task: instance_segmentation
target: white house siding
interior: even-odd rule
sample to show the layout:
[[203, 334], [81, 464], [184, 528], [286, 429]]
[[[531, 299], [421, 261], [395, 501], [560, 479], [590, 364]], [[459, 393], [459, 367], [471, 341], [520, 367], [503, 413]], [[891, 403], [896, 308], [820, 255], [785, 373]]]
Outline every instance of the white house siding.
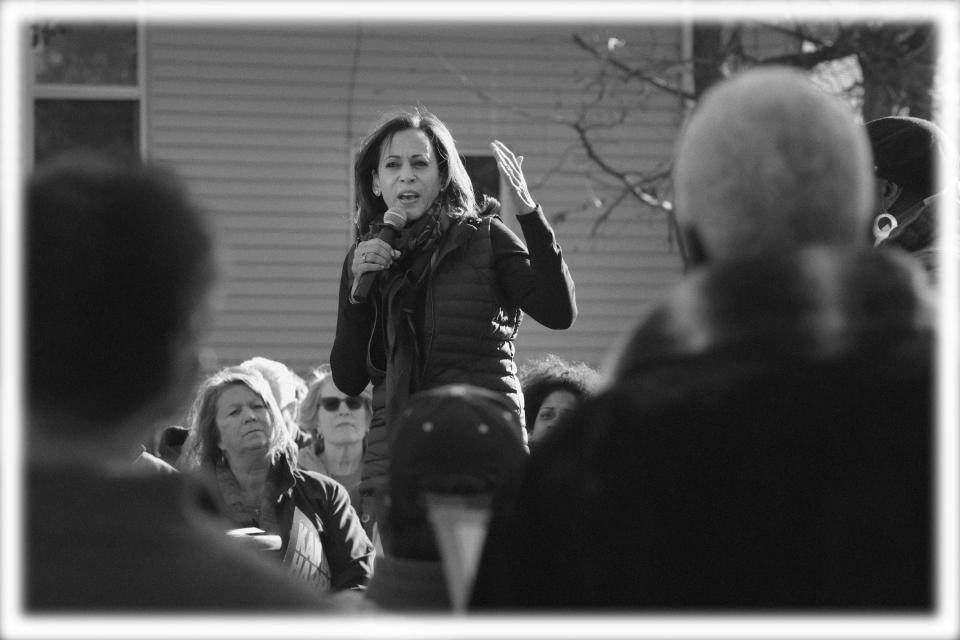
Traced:
[[[597, 63], [572, 43], [572, 33], [593, 33], [596, 29], [567, 24], [514, 26], [473, 24], [403, 26], [385, 24], [328, 28], [308, 25], [291, 28], [150, 27], [147, 31], [147, 123], [149, 156], [174, 164], [212, 214], [230, 261], [222, 286], [221, 308], [211, 342], [222, 366], [259, 354], [286, 362], [302, 373], [327, 360], [334, 333], [340, 265], [349, 241], [349, 210], [352, 200], [351, 158], [369, 127], [385, 110], [422, 103], [439, 115], [450, 127], [463, 154], [487, 154], [489, 141], [497, 137], [525, 157], [523, 166], [534, 195], [549, 216], [559, 216], [554, 227], [576, 283], [580, 314], [572, 330], [552, 332], [526, 317], [517, 340], [518, 361], [550, 352], [598, 365], [607, 350], [681, 274], [681, 263], [662, 214], [628, 200], [592, 235], [598, 208], [583, 206], [595, 196], [605, 202], [614, 194], [584, 174], [598, 174], [579, 148], [572, 130], [550, 120], [570, 116], [586, 99], [585, 83]], [[605, 159], [623, 168], [650, 169], [667, 162], [684, 113], [678, 99], [653, 92], [625, 125], [608, 131], [600, 143]], [[617, 25], [607, 30], [634, 46], [642, 42], [673, 58], [680, 57], [680, 27]]]

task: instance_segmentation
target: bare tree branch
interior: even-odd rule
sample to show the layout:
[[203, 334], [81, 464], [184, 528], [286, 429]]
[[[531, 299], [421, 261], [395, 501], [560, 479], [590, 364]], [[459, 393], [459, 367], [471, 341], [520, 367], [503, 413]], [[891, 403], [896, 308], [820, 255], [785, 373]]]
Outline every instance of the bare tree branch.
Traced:
[[589, 53], [600, 61], [610, 65], [624, 73], [627, 78], [636, 78], [653, 86], [665, 92], [687, 99], [693, 100], [696, 96], [666, 80], [646, 73], [639, 69], [634, 68], [615, 58], [602, 53], [593, 46], [585, 41], [580, 35], [575, 33], [572, 37], [575, 44]]
[[601, 212], [594, 221], [590, 233], [590, 237], [594, 237], [600, 228], [612, 214], [615, 209], [631, 194], [631, 190], [628, 186], [624, 186], [620, 192]]

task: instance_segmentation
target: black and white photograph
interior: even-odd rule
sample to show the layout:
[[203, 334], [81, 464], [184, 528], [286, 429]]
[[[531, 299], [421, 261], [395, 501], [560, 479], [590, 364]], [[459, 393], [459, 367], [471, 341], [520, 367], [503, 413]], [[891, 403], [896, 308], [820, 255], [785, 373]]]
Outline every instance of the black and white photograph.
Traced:
[[0, 6], [0, 147], [2, 346], [0, 634], [5, 638], [543, 638], [950, 638], [960, 635], [958, 248], [960, 108], [960, 7], [944, 0], [507, 2], [88, 1], [4, 0]]

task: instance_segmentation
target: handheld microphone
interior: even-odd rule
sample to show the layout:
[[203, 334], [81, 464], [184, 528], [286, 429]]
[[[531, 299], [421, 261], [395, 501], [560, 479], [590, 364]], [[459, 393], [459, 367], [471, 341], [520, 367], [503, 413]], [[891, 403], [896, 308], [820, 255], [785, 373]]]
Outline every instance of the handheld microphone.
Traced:
[[[405, 212], [389, 209], [383, 214], [383, 225], [377, 237], [386, 242], [393, 248], [398, 235], [406, 224], [407, 216]], [[358, 279], [352, 297], [356, 302], [365, 302], [368, 298], [371, 287], [379, 272], [373, 271], [366, 271]]]

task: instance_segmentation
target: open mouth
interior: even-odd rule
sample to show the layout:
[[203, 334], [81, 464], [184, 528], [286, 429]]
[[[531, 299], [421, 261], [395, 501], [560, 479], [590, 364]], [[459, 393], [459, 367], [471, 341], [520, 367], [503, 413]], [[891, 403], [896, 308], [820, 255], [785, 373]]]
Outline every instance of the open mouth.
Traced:
[[398, 195], [398, 199], [401, 203], [406, 204], [410, 204], [418, 200], [420, 196], [414, 192], [404, 192]]

